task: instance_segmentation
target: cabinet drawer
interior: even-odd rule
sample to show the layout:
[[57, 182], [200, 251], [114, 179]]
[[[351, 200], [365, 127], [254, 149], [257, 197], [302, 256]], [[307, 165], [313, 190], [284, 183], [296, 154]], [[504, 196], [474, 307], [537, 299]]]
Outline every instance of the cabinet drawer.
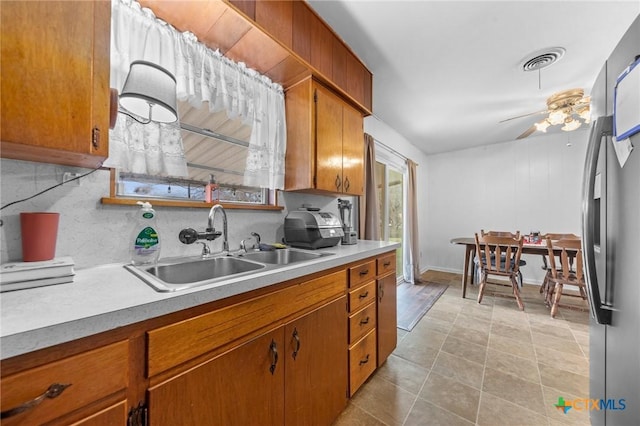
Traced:
[[376, 296], [376, 281], [371, 281], [363, 286], [350, 291], [349, 294], [349, 312], [352, 313], [358, 310], [362, 307], [365, 306], [375, 300]]
[[349, 343], [351, 344], [356, 342], [376, 326], [376, 303], [371, 303], [370, 305], [359, 311], [349, 316]]
[[102, 426], [127, 425], [127, 405], [125, 400], [116, 404], [77, 422], [72, 424], [72, 426]]
[[318, 304], [337, 298], [346, 292], [346, 273], [344, 269], [336, 272], [271, 293], [160, 328], [148, 331], [148, 373], [149, 377], [249, 335], [254, 331]]
[[372, 373], [376, 367], [376, 336], [375, 329], [371, 331], [355, 345], [349, 349], [350, 395], [352, 397], [359, 388]]
[[2, 420], [2, 425], [21, 424], [42, 424], [87, 405], [102, 398], [123, 390], [127, 387], [129, 346], [126, 340], [73, 356], [3, 378], [1, 384], [1, 409], [4, 416], [6, 411], [14, 409], [37, 398], [46, 392], [49, 387], [55, 384], [70, 385], [54, 398], [45, 398], [38, 404], [20, 413]]
[[365, 263], [360, 264], [349, 268], [349, 287], [354, 288], [361, 284], [366, 282], [372, 279], [376, 276], [376, 263], [374, 259]]
[[395, 252], [381, 256], [377, 260], [377, 276], [383, 275], [389, 272], [396, 270], [396, 256]]

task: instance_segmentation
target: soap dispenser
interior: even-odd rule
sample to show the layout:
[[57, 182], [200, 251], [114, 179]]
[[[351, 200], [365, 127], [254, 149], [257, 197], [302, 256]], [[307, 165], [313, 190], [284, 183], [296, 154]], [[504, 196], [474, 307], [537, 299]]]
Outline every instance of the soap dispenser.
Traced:
[[205, 187], [205, 201], [208, 203], [217, 203], [219, 200], [219, 191], [218, 186], [215, 181], [215, 178], [213, 174], [211, 174], [209, 179], [209, 183]]
[[131, 260], [134, 265], [140, 265], [153, 264], [157, 263], [160, 252], [160, 238], [157, 229], [156, 216], [151, 204], [147, 202], [138, 201], [137, 204], [141, 205], [141, 209], [136, 213], [131, 239]]

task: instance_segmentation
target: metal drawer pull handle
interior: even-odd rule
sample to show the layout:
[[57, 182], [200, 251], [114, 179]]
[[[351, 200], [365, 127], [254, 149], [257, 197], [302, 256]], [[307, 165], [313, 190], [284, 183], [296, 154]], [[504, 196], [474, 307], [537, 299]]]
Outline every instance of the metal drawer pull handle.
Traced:
[[339, 188], [340, 190], [340, 188], [342, 184], [341, 180], [339, 175], [336, 176], [335, 185], [338, 190]]
[[273, 339], [270, 345], [271, 356], [271, 360], [270, 371], [272, 375], [274, 374], [278, 360], [278, 355], [276, 342]]
[[292, 354], [292, 355], [295, 360], [300, 349], [300, 341], [297, 329], [294, 329], [293, 336], [293, 340], [294, 338], [296, 342], [296, 346], [295, 349]]
[[345, 186], [344, 187], [345, 191], [348, 191], [350, 186], [350, 183], [348, 177], [345, 177], [345, 181], [344, 182]]
[[364, 298], [368, 297], [369, 292], [367, 290], [364, 294], [360, 294], [359, 297], [360, 299], [364, 299]]
[[367, 268], [366, 270], [360, 271], [359, 274], [361, 276], [367, 275], [369, 272], [369, 271]]
[[46, 391], [42, 394], [31, 400], [24, 403], [19, 406], [12, 409], [7, 410], [0, 413], [0, 418], [5, 419], [21, 413], [26, 411], [37, 406], [46, 398], [53, 399], [61, 395], [64, 390], [72, 384], [63, 384], [55, 383], [50, 385]]
[[367, 363], [368, 363], [369, 359], [369, 354], [367, 354], [365, 359], [359, 361], [359, 365], [363, 365]]
[[369, 323], [370, 317], [366, 317], [366, 318], [360, 321], [360, 325], [365, 325]]
[[385, 268], [390, 266], [391, 264], [391, 262], [389, 261], [385, 261], [383, 265]]

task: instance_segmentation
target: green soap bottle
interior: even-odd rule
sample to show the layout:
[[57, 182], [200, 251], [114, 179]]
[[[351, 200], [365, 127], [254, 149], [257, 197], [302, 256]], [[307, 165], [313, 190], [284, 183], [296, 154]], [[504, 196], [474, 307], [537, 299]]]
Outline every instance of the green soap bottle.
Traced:
[[149, 202], [138, 201], [137, 204], [141, 205], [141, 209], [136, 214], [136, 218], [134, 228], [132, 232], [131, 243], [131, 260], [134, 265], [145, 265], [157, 263], [160, 253], [160, 238], [157, 230], [156, 215]]

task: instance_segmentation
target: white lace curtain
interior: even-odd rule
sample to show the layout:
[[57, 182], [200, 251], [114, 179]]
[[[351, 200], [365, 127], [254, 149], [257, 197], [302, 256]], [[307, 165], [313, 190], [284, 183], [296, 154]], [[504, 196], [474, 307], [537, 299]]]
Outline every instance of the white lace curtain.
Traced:
[[[236, 63], [198, 42], [194, 34], [187, 32], [181, 33], [166, 23], [156, 18], [152, 11], [131, 0], [112, 0], [111, 66], [111, 86], [121, 91], [129, 69], [130, 63], [135, 60], [145, 60], [159, 64], [175, 75], [177, 83], [177, 98], [199, 108], [203, 101], [207, 101], [210, 111], [226, 110], [230, 118], [238, 117], [252, 126], [244, 178], [244, 185], [274, 189], [284, 189], [284, 159], [286, 147], [286, 130], [284, 96], [282, 87], [241, 63]], [[130, 171], [139, 172], [133, 168], [144, 162], [147, 170], [161, 170], [161, 174], [177, 176], [186, 174], [186, 163], [178, 126], [162, 124], [146, 125], [140, 130], [133, 120], [119, 113], [118, 122], [110, 137], [110, 161], [119, 162], [121, 167], [131, 167]], [[184, 166], [184, 174], [174, 174], [174, 170], [180, 172]]]

